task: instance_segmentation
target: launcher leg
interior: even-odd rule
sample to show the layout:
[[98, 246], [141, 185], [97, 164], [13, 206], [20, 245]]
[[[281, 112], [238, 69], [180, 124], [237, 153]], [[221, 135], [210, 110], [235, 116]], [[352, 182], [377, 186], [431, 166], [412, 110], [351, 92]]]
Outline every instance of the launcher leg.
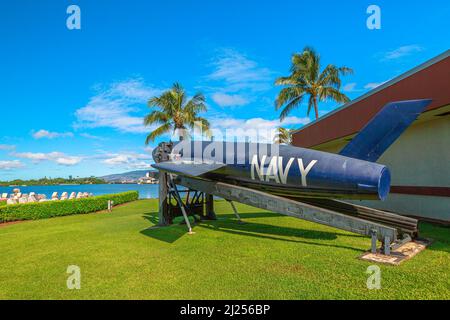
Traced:
[[390, 240], [389, 236], [386, 236], [384, 239], [384, 246], [383, 244], [384, 250], [384, 254], [386, 255], [390, 255]]
[[243, 223], [239, 214], [238, 213], [238, 212], [233, 201], [229, 200], [227, 200], [230, 204], [237, 218], [239, 223]]
[[205, 217], [209, 220], [217, 220], [217, 218], [214, 209], [214, 200], [213, 195], [204, 193], [205, 199], [205, 208], [206, 212], [205, 213]]
[[159, 180], [159, 210], [158, 215], [159, 219], [159, 225], [162, 226], [166, 226], [170, 223], [167, 218], [168, 214], [168, 205], [167, 201], [168, 193], [168, 189], [169, 189], [167, 181], [167, 174], [164, 172], [160, 171]]
[[372, 230], [371, 233], [371, 253], [376, 254], [377, 250], [377, 232], [376, 230]]
[[168, 178], [169, 184], [172, 190], [174, 196], [181, 210], [186, 224], [188, 228], [188, 233], [190, 234], [194, 234], [188, 217], [184, 206], [182, 200], [175, 183], [174, 183], [172, 175], [168, 174]]

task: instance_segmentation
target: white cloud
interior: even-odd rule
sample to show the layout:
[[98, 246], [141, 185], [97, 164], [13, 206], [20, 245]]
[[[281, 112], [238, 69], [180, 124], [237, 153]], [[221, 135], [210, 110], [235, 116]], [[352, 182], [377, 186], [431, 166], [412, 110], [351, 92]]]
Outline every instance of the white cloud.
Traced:
[[152, 169], [151, 163], [152, 164], [153, 162], [149, 163], [151, 162], [137, 161], [139, 162], [133, 162], [128, 164], [127, 168], [130, 169], [135, 170]]
[[247, 98], [251, 93], [264, 91], [272, 88], [272, 78], [273, 72], [269, 69], [264, 67], [260, 67], [257, 62], [248, 58], [247, 56], [232, 49], [220, 49], [218, 56], [212, 61], [213, 71], [205, 77], [209, 85], [206, 89], [211, 92], [212, 99], [220, 106], [242, 106], [251, 102], [251, 99]]
[[70, 156], [62, 155], [53, 160], [58, 164], [68, 166], [72, 166], [77, 164], [81, 162], [82, 160], [82, 158], [77, 156]]
[[13, 169], [22, 168], [24, 165], [18, 160], [7, 160], [5, 161], [0, 161], [0, 169], [3, 170], [9, 170]]
[[16, 146], [14, 145], [12, 145], [0, 144], [0, 150], [11, 151], [11, 150], [15, 150]]
[[369, 89], [370, 90], [374, 89], [387, 82], [388, 81], [383, 81], [385, 82], [375, 82], [367, 83], [364, 87], [365, 89]]
[[112, 84], [109, 93], [120, 97], [124, 97], [130, 99], [134, 99], [138, 102], [145, 102], [154, 95], [160, 93], [160, 90], [154, 89], [156, 88], [149, 87], [145, 85], [142, 79], [131, 79], [129, 80]]
[[393, 60], [410, 55], [414, 53], [420, 52], [424, 50], [424, 48], [418, 45], [414, 44], [410, 45], [402, 46], [393, 50], [387, 52], [383, 54], [383, 60]]
[[96, 140], [103, 141], [107, 140], [107, 138], [99, 136], [94, 135], [87, 133], [80, 133], [80, 136], [84, 137], [84, 138]]
[[219, 55], [213, 62], [214, 70], [208, 77], [208, 79], [218, 81], [223, 81], [229, 85], [234, 86], [239, 89], [243, 88], [260, 89], [262, 84], [264, 88], [267, 82], [271, 80], [271, 76], [272, 72], [267, 68], [259, 67], [257, 63], [244, 55], [232, 49], [222, 49]]
[[154, 148], [150, 146], [146, 146], [144, 149], [144, 151], [148, 153], [149, 154], [151, 154], [154, 149]]
[[235, 136], [237, 140], [241, 140], [245, 139], [245, 135], [247, 134], [251, 135], [256, 134], [254, 137], [258, 139], [258, 142], [272, 142], [276, 129], [281, 126], [286, 127], [293, 127], [297, 128], [310, 122], [308, 117], [299, 118], [299, 117], [292, 116], [290, 117], [286, 117], [282, 123], [277, 119], [270, 119], [257, 118], [243, 119], [228, 117], [211, 119], [211, 126], [214, 137], [218, 140], [226, 139], [231, 140], [235, 139], [230, 134]]
[[26, 152], [22, 153], [13, 153], [14, 156], [21, 158], [28, 159], [35, 163], [43, 161], [51, 161], [56, 163], [60, 165], [68, 166], [72, 166], [77, 164], [82, 161], [82, 157], [78, 156], [73, 156], [67, 155], [61, 152], [39, 153]]
[[40, 130], [32, 133], [33, 138], [38, 139], [46, 138], [51, 139], [63, 137], [73, 137], [73, 133], [69, 132], [61, 132], [63, 133], [56, 132], [52, 132], [42, 129]]
[[141, 79], [133, 79], [121, 82], [114, 83], [107, 89], [100, 92], [91, 98], [87, 105], [77, 110], [75, 113], [77, 120], [73, 127], [78, 128], [82, 128], [109, 127], [121, 132], [130, 133], [142, 133], [151, 131], [151, 128], [145, 128], [143, 124], [142, 105], [146, 104], [147, 100], [153, 96], [160, 94], [162, 90], [147, 86]]
[[144, 169], [151, 168], [151, 164], [153, 163], [151, 154], [142, 154], [130, 152], [128, 153], [112, 153], [103, 155], [100, 157], [104, 157], [103, 163], [111, 167], [123, 167], [129, 169]]
[[241, 119], [237, 118], [220, 118], [212, 120], [213, 126], [221, 129], [232, 128], [253, 129], [257, 129], [276, 128], [280, 126], [304, 125], [310, 122], [310, 119], [307, 117], [301, 118], [293, 116], [285, 118], [283, 122], [280, 122], [279, 119], [275, 119], [271, 120], [260, 118]]
[[247, 99], [240, 95], [234, 95], [223, 93], [217, 92], [212, 95], [212, 98], [214, 102], [220, 106], [240, 106], [248, 104], [249, 102]]
[[353, 92], [360, 91], [356, 89], [357, 83], [348, 83], [342, 87], [342, 91], [347, 92]]
[[72, 166], [78, 164], [81, 160], [81, 158], [79, 157], [73, 157], [64, 156], [56, 158], [55, 162], [61, 165], [70, 166]]

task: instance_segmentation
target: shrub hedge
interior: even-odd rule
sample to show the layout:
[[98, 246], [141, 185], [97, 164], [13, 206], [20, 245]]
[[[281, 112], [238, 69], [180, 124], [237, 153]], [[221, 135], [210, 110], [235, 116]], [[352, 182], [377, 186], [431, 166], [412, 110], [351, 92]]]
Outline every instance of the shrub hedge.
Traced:
[[113, 200], [115, 205], [137, 200], [140, 194], [136, 191], [129, 191], [127, 192], [114, 194], [104, 195], [78, 199], [41, 202], [0, 206], [0, 222], [4, 222], [22, 220], [31, 220], [76, 214], [84, 214], [103, 210], [107, 209], [107, 204], [108, 200]]
[[0, 200], [0, 207], [3, 206], [5, 206], [7, 204], [7, 200]]

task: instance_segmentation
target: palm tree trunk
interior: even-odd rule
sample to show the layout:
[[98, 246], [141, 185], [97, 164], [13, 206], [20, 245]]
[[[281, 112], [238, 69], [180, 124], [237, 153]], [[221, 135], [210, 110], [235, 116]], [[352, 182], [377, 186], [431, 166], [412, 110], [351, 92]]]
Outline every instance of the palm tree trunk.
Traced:
[[183, 126], [177, 125], [176, 124], [176, 129], [178, 134], [179, 140], [179, 141], [183, 141], [185, 137], [185, 130]]
[[316, 121], [319, 118], [318, 109], [317, 97], [314, 97], [313, 100], [314, 109], [315, 113]]

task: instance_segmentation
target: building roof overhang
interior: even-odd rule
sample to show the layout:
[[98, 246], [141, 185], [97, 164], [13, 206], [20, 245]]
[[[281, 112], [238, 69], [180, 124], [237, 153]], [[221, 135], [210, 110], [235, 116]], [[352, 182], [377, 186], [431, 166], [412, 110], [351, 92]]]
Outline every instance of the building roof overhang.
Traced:
[[365, 94], [357, 98], [298, 130], [294, 131], [293, 136], [293, 144], [297, 146], [306, 147], [312, 147], [333, 141], [339, 139], [347, 139], [361, 130], [384, 105], [389, 102], [402, 100], [425, 99], [429, 98], [433, 100], [429, 107], [425, 110], [427, 114], [430, 111], [450, 105], [450, 50], [447, 51], [436, 57], [389, 81]]

